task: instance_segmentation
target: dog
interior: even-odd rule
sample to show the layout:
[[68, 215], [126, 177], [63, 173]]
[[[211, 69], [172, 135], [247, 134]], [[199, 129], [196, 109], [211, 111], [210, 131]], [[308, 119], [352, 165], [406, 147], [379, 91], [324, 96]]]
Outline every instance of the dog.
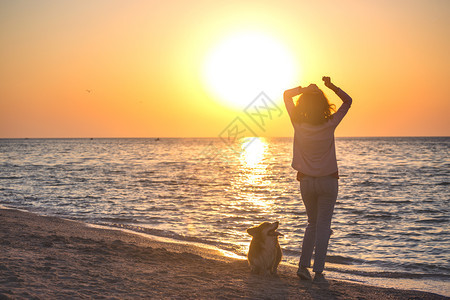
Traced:
[[278, 221], [272, 223], [268, 222], [263, 222], [258, 226], [247, 229], [247, 233], [253, 237], [248, 252], [248, 261], [252, 274], [271, 275], [276, 275], [278, 266], [282, 257], [282, 251], [278, 241], [278, 236], [283, 234], [276, 231], [279, 225]]

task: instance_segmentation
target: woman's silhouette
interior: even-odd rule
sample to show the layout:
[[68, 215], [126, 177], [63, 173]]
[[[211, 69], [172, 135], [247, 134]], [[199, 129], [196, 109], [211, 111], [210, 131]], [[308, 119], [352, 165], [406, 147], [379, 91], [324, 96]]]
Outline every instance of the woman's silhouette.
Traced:
[[[331, 221], [338, 192], [338, 168], [336, 158], [334, 133], [335, 129], [347, 113], [352, 103], [352, 98], [333, 84], [329, 77], [323, 77], [324, 85], [332, 90], [342, 99], [343, 103], [334, 115], [334, 105], [330, 104], [324, 93], [313, 83], [306, 88], [298, 87], [284, 91], [284, 101], [294, 129], [294, 138], [292, 167], [298, 171], [297, 178], [300, 182], [301, 196], [307, 212], [308, 222], [303, 239], [301, 255], [297, 274], [301, 279], [308, 280], [312, 279], [308, 269], [310, 267], [313, 250], [315, 255], [313, 269], [315, 273], [314, 281], [321, 282], [327, 282], [322, 273], [324, 269], [326, 253], [331, 232]], [[292, 97], [300, 95], [298, 102], [294, 104]]]

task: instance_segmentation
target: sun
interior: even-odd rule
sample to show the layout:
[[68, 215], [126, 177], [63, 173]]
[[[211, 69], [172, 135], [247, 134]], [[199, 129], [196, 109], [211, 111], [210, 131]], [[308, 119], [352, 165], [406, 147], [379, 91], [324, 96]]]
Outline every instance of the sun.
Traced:
[[282, 43], [272, 36], [260, 32], [248, 31], [233, 34], [225, 38], [211, 49], [204, 61], [202, 75], [205, 86], [212, 96], [228, 106], [238, 109], [243, 109], [255, 99], [261, 92], [265, 92], [272, 100], [278, 100], [285, 89], [298, 82], [299, 71], [296, 59]]

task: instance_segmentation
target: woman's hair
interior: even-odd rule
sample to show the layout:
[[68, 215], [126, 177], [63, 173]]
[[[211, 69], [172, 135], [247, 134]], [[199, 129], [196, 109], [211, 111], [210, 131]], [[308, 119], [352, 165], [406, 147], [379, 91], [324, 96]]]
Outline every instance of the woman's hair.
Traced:
[[313, 92], [307, 92], [302, 94], [299, 98], [295, 106], [294, 113], [294, 122], [299, 123], [308, 123], [314, 125], [318, 125], [322, 124], [326, 122], [332, 118], [332, 113], [335, 112], [335, 104], [330, 104], [324, 93], [320, 90]]

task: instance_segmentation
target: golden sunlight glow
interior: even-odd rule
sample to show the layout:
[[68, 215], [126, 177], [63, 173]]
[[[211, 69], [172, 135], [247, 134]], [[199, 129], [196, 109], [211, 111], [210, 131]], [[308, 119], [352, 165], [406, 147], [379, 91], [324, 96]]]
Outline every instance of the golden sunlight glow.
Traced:
[[271, 36], [258, 32], [251, 31], [234, 34], [226, 38], [212, 49], [204, 62], [203, 71], [203, 80], [206, 87], [213, 95], [229, 106], [236, 108], [243, 109], [262, 91], [270, 97], [276, 98], [293, 82], [298, 81], [298, 68], [295, 58], [283, 45], [280, 41]]

